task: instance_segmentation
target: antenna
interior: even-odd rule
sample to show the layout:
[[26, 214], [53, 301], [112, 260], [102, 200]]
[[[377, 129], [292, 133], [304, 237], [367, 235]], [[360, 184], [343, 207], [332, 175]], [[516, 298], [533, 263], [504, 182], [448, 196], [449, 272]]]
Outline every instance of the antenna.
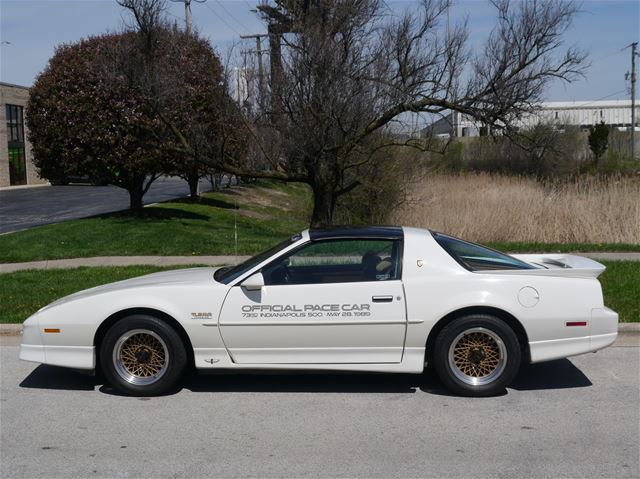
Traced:
[[238, 241], [237, 220], [237, 216], [238, 202], [236, 197], [235, 201], [234, 218], [234, 233], [235, 255], [235, 259], [237, 265], [238, 263]]

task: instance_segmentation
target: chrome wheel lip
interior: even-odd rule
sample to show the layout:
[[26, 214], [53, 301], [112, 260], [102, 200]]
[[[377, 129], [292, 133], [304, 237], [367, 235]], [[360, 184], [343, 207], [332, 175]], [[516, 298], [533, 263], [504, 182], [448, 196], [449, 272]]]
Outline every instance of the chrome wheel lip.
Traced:
[[[449, 366], [452, 372], [457, 379], [468, 385], [475, 386], [483, 386], [491, 383], [501, 376], [505, 369], [507, 364], [507, 350], [505, 345], [501, 338], [493, 331], [489, 329], [481, 327], [474, 327], [465, 330], [458, 335], [451, 343], [448, 354], [448, 358]], [[479, 377], [475, 376], [471, 376], [463, 372], [458, 366], [455, 361], [454, 352], [458, 343], [463, 337], [473, 333], [479, 333], [488, 336], [496, 344], [500, 356], [499, 361], [494, 370], [488, 375]]]
[[[140, 386], [147, 386], [155, 383], [163, 377], [167, 370], [170, 358], [167, 346], [164, 340], [156, 333], [150, 330], [144, 329], [135, 329], [126, 332], [119, 337], [115, 344], [113, 351], [112, 359], [115, 370], [119, 377], [128, 383]], [[159, 342], [163, 349], [165, 358], [163, 367], [156, 374], [147, 377], [139, 376], [131, 373], [125, 365], [122, 356], [123, 348], [127, 341], [133, 337], [140, 334], [150, 335]]]

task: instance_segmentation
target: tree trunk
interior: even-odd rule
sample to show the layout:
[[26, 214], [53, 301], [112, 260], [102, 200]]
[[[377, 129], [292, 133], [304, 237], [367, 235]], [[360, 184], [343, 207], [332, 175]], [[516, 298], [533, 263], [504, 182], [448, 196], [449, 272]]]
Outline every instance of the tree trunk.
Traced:
[[130, 198], [130, 211], [133, 215], [138, 216], [142, 215], [143, 207], [143, 198], [144, 178], [140, 181], [133, 181], [130, 185], [128, 189], [129, 194]]
[[333, 225], [332, 224], [336, 198], [335, 192], [332, 184], [322, 184], [320, 185], [311, 185], [314, 197], [314, 204], [311, 222], [311, 228], [320, 228]]
[[187, 176], [187, 180], [189, 187], [190, 193], [190, 197], [193, 201], [194, 200], [198, 199], [199, 195], [198, 196], [198, 191], [199, 175], [195, 174], [191, 174]]

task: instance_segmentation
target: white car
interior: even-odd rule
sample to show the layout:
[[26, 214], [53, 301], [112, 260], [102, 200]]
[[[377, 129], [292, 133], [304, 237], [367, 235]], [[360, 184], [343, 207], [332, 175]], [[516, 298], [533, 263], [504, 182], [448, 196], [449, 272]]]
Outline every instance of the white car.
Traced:
[[225, 268], [194, 268], [152, 274], [81, 291], [47, 305], [24, 322], [20, 359], [84, 370], [101, 369], [111, 385], [120, 392], [133, 395], [159, 395], [177, 386], [186, 368], [206, 369], [335, 370], [410, 373], [422, 373], [426, 364], [432, 365], [444, 384], [455, 393], [472, 396], [499, 394], [513, 380], [522, 362], [540, 362], [599, 350], [612, 344], [617, 336], [618, 314], [604, 306], [599, 276], [605, 266], [584, 257], [560, 254], [508, 255], [446, 235], [421, 229], [393, 227], [368, 227], [305, 231], [237, 266]]

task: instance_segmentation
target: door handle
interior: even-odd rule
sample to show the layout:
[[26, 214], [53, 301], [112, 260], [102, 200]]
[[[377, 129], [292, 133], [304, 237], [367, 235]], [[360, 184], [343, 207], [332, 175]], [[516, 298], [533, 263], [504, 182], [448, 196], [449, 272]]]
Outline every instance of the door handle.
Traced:
[[392, 302], [393, 300], [393, 295], [382, 295], [378, 296], [373, 296], [372, 299], [373, 302], [379, 302], [377, 303], [384, 302]]

